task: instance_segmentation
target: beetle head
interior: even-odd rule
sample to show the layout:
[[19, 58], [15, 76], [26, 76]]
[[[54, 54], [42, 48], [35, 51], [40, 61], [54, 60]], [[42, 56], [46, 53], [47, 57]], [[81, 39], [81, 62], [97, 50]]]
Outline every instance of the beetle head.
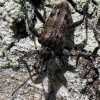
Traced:
[[47, 63], [50, 58], [51, 58], [52, 54], [52, 52], [50, 48], [46, 47], [42, 48], [39, 52], [39, 60], [34, 64], [34, 68], [37, 73], [42, 73], [47, 71]]

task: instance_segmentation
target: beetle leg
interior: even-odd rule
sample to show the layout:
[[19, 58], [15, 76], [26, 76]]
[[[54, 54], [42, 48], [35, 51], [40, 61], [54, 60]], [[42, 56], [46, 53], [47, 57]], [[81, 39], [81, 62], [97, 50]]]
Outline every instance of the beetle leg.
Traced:
[[63, 55], [67, 56], [71, 56], [72, 54], [69, 50], [65, 49], [63, 49]]
[[86, 46], [87, 40], [86, 39], [82, 41], [83, 42], [79, 44], [75, 44], [73, 48], [76, 50], [79, 50], [85, 52], [84, 47]]
[[95, 26], [94, 26], [90, 24], [90, 25], [93, 29], [95, 40], [97, 41], [98, 45], [93, 51], [92, 54], [93, 58], [95, 58], [99, 49], [100, 49], [100, 31], [97, 31]]
[[75, 10], [77, 12], [82, 15], [83, 15], [83, 18], [79, 21], [76, 22], [69, 26], [67, 27], [70, 28], [75, 28], [81, 24], [82, 24], [85, 18], [86, 18], [87, 21], [87, 17], [89, 17], [93, 15], [95, 10], [94, 8], [94, 11], [90, 14], [88, 14], [88, 5], [90, 1], [91, 0], [88, 0], [84, 6], [82, 11], [79, 11], [76, 6], [76, 3], [72, 0], [67, 0], [73, 7]]
[[37, 37], [39, 37], [40, 36], [38, 32], [36, 31], [37, 30], [31, 27], [29, 27], [29, 30]]
[[34, 27], [35, 27], [35, 24], [37, 20], [36, 19], [36, 14], [32, 20], [33, 24], [33, 25], [30, 26], [29, 23], [31, 21], [29, 21], [27, 13], [25, 14], [26, 16], [26, 21], [29, 31], [30, 31], [37, 37], [39, 37], [39, 34]]
[[98, 5], [98, 3], [96, 1], [92, 0], [92, 2], [93, 4]]
[[[30, 23], [29, 19], [28, 18], [27, 8], [25, 4], [26, 4], [26, 0], [24, 1], [25, 0], [21, 1], [20, 0], [22, 7], [23, 12], [25, 15], [25, 20], [27, 28], [26, 29], [27, 32], [30, 36], [30, 34], [29, 29], [36, 37], [40, 37], [39, 36], [38, 32], [34, 29], [36, 18], [36, 17], [35, 15], [33, 19], [32, 20], [33, 24], [30, 28], [29, 22]], [[33, 40], [34, 40], [35, 49], [37, 49], [35, 38], [32, 34], [31, 35], [32, 35], [31, 38]]]
[[44, 20], [42, 15], [41, 15], [37, 9], [34, 9], [35, 14], [38, 18], [44, 25], [45, 21], [46, 20]]
[[98, 43], [99, 45], [100, 43], [100, 32], [97, 31], [95, 27], [92, 26], [94, 34], [94, 36], [96, 40]]
[[82, 20], [81, 18], [81, 20], [76, 22], [69, 26], [68, 27], [69, 30], [75, 28], [81, 24], [82, 24], [84, 20], [84, 16]]
[[98, 43], [98, 47], [95, 48], [92, 53], [93, 57], [95, 58], [97, 53], [100, 48], [100, 32], [97, 31], [95, 27], [92, 26], [94, 34], [95, 39]]
[[[89, 2], [90, 4], [90, 0], [87, 0], [87, 1], [82, 10], [83, 11], [81, 11], [77, 9], [77, 4], [72, 0], [67, 0], [72, 6], [75, 10], [77, 12], [82, 15], [84, 15], [84, 11], [85, 9], [89, 10], [87, 9]], [[90, 14], [87, 12], [86, 12], [88, 16], [92, 16], [95, 10], [94, 8], [94, 11]], [[96, 5], [98, 4], [94, 2], [93, 1], [93, 0], [91, 1]]]
[[100, 46], [99, 46], [95, 48], [92, 53], [93, 58], [96, 58], [97, 53], [100, 48]]
[[39, 34], [38, 33], [34, 28], [36, 20], [36, 17], [38, 17], [41, 22], [44, 23], [45, 23], [45, 22], [42, 16], [36, 8], [34, 8], [34, 12], [35, 14], [33, 20], [32, 18], [33, 25], [30, 26], [29, 22], [30, 23], [28, 16], [27, 9], [27, 8], [28, 7], [24, 6], [25, 2], [21, 2], [24, 14], [25, 14], [26, 23], [28, 27], [29, 30], [37, 37], [39, 37]]
[[79, 21], [76, 22], [69, 26], [68, 25], [68, 29], [71, 28], [75, 28], [81, 24], [82, 24], [86, 16], [87, 8], [86, 4], [87, 6], [87, 2], [84, 6], [86, 7], [83, 7], [84, 11], [84, 13], [83, 18]]

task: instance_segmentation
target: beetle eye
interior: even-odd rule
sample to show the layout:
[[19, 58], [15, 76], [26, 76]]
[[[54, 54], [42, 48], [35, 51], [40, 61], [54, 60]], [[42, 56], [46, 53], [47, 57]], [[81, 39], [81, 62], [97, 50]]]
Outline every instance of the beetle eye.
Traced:
[[40, 57], [44, 58], [44, 60], [48, 60], [51, 56], [52, 54], [51, 53], [51, 49], [47, 48], [43, 48], [39, 53], [40, 53]]
[[42, 61], [38, 61], [33, 65], [35, 66], [33, 66], [36, 72], [38, 73], [42, 73], [47, 71], [47, 65], [45, 61], [45, 63]]
[[35, 66], [33, 66], [36, 72], [40, 72], [39, 71], [41, 65], [41, 63], [42, 62], [38, 61], [33, 65]]
[[47, 70], [47, 63], [46, 62], [42, 64], [41, 70], [42, 72], [46, 72]]

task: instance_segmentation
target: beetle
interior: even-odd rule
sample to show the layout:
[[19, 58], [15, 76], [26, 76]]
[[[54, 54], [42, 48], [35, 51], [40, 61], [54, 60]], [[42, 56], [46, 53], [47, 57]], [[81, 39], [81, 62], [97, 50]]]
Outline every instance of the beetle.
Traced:
[[78, 26], [82, 23], [83, 23], [87, 10], [87, 2], [86, 4], [83, 8], [83, 17], [80, 21], [73, 23], [73, 21], [71, 13], [71, 9], [68, 3], [66, 2], [62, 2], [60, 3], [54, 7], [46, 23], [45, 24], [43, 29], [41, 33], [39, 34], [38, 39], [39, 42], [42, 46], [42, 48], [39, 52], [38, 50], [39, 55], [39, 59], [34, 65], [34, 69], [35, 69], [37, 73], [42, 73], [46, 71], [47, 69], [47, 62], [51, 59], [55, 57], [59, 57], [57, 58], [61, 61], [62, 65], [63, 66], [64, 66], [64, 62], [62, 58], [62, 56], [71, 56], [72, 54], [71, 55], [70, 50], [74, 47], [70, 44], [74, 45], [73, 40], [71, 40], [71, 38], [73, 34], [68, 32], [70, 32], [70, 30], [74, 31], [74, 28]]
[[[62, 67], [65, 66], [62, 57], [65, 56], [70, 57], [68, 56], [73, 56], [73, 53], [72, 55], [71, 51], [74, 45], [73, 39], [71, 39], [73, 36], [74, 28], [75, 28], [81, 24], [84, 20], [86, 16], [86, 15], [90, 15], [87, 13], [88, 7], [88, 2], [84, 5], [83, 10], [81, 12], [80, 11], [76, 9], [75, 3], [71, 0], [70, 1], [68, 0], [68, 2], [72, 5], [76, 12], [79, 12], [83, 15], [83, 17], [80, 21], [73, 23], [72, 15], [71, 13], [71, 9], [68, 3], [66, 2], [62, 2], [55, 6], [52, 11], [49, 17], [46, 22], [42, 31], [40, 34], [36, 33], [35, 34], [34, 27], [29, 27], [29, 28], [38, 39], [39, 43], [43, 46], [42, 47], [40, 50], [36, 50], [36, 54], [37, 52], [39, 56], [39, 60], [37, 60], [33, 66], [36, 72], [35, 74], [34, 74], [29, 78], [18, 88], [11, 94], [13, 95], [21, 86], [26, 83], [30, 78], [38, 73], [39, 74], [43, 73], [47, 71], [47, 64], [49, 60], [54, 58], [57, 57], [57, 58], [61, 63]], [[91, 15], [94, 13], [90, 14]], [[26, 17], [27, 19], [27, 14]]]

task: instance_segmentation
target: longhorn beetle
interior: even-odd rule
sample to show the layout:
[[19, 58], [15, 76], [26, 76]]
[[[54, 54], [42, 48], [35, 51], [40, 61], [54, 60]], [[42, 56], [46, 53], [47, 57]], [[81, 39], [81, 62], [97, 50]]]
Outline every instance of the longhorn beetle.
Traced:
[[[47, 63], [51, 58], [58, 57], [59, 61], [60, 60], [62, 64], [63, 67], [64, 65], [64, 63], [62, 57], [64, 55], [69, 56], [73, 55], [70, 52], [70, 50], [74, 47], [68, 46], [71, 44], [73, 44], [73, 41], [69, 40], [70, 41], [67, 41], [69, 37], [70, 39], [72, 35], [72, 33], [69, 33], [72, 29], [78, 26], [82, 23], [83, 23], [84, 20], [86, 16], [87, 15], [90, 15], [88, 14], [87, 13], [88, 7], [88, 2], [84, 5], [82, 13], [83, 14], [83, 18], [80, 21], [73, 23], [73, 20], [71, 14], [71, 10], [69, 4], [66, 2], [62, 2], [55, 6], [50, 15], [47, 21], [44, 26], [44, 27], [42, 31], [40, 35], [39, 33], [38, 40], [41, 45], [42, 45], [42, 49], [39, 52], [40, 59], [34, 64], [34, 69], [35, 69], [37, 73], [42, 73], [46, 71], [47, 69]], [[72, 5], [74, 8], [73, 3], [75, 2], [72, 2]], [[76, 8], [74, 9], [77, 11], [79, 11]], [[93, 14], [92, 12], [91, 16]]]
[[[32, 29], [32, 27], [29, 27], [29, 28], [38, 39], [39, 42], [42, 46], [41, 50], [37, 50], [37, 52], [39, 55], [39, 59], [33, 66], [36, 72], [36, 74], [34, 74], [29, 78], [13, 92], [12, 95], [24, 84], [33, 76], [37, 74], [39, 74], [43, 73], [47, 71], [47, 64], [50, 59], [57, 57], [60, 62], [62, 63], [62, 67], [64, 66], [64, 62], [62, 58], [62, 56], [73, 56], [73, 53], [72, 55], [71, 51], [73, 47], [73, 46], [70, 45], [73, 44], [74, 46], [73, 39], [72, 41], [70, 40], [72, 35], [73, 29], [80, 25], [84, 20], [87, 17], [85, 16], [90, 16], [94, 13], [89, 14], [87, 13], [88, 9], [88, 4], [90, 0], [87, 1], [84, 6], [82, 11], [80, 11], [76, 8], [76, 4], [72, 0], [68, 0], [68, 2], [72, 5], [76, 12], [78, 12], [83, 15], [83, 18], [81, 20], [74, 23], [73, 22], [71, 11], [71, 9], [68, 3], [66, 2], [62, 2], [55, 6], [52, 11], [44, 26], [44, 27], [41, 33], [39, 34]], [[26, 17], [27, 19], [27, 16]]]

